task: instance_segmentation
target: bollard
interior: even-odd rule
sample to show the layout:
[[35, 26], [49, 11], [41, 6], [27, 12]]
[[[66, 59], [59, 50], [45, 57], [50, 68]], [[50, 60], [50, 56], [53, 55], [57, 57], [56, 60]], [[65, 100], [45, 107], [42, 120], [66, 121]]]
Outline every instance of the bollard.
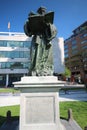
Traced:
[[11, 111], [9, 109], [7, 112], [6, 120], [7, 122], [11, 122]]
[[73, 120], [72, 109], [69, 109], [68, 112], [68, 121], [71, 120]]
[[87, 130], [87, 126], [83, 129], [86, 130]]

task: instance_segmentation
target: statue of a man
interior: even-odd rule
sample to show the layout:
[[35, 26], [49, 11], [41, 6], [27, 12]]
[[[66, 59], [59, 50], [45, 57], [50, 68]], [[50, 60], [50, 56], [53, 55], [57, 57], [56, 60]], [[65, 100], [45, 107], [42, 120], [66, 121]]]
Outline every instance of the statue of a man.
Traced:
[[28, 36], [32, 36], [32, 40], [30, 52], [31, 61], [29, 69], [29, 75], [44, 76], [53, 75], [53, 62], [52, 49], [51, 40], [55, 37], [57, 32], [56, 28], [53, 24], [53, 20], [54, 12], [48, 12], [47, 14], [46, 9], [47, 8], [41, 7], [37, 10], [37, 14], [36, 14], [32, 12], [30, 12], [28, 19], [25, 24], [24, 27], [25, 34]]

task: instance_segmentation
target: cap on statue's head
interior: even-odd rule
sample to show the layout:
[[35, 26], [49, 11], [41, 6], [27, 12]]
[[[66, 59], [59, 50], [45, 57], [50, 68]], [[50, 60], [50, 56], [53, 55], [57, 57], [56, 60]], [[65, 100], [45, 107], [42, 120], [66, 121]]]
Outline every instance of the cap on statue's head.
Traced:
[[42, 6], [39, 8], [38, 7], [37, 13], [41, 14], [46, 12], [46, 8]]

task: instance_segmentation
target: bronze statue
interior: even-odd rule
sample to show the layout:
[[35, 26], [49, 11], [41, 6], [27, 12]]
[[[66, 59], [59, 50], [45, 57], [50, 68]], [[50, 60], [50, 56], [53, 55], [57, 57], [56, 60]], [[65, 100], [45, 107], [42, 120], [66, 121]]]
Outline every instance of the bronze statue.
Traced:
[[52, 49], [51, 40], [55, 37], [57, 32], [56, 28], [53, 24], [54, 12], [46, 12], [46, 8], [42, 7], [40, 7], [37, 11], [36, 15], [34, 12], [30, 12], [28, 18], [28, 19], [25, 24], [24, 27], [24, 31], [27, 36], [32, 36], [32, 40], [30, 52], [31, 61], [29, 71], [29, 75], [44, 76], [53, 75], [53, 64]]

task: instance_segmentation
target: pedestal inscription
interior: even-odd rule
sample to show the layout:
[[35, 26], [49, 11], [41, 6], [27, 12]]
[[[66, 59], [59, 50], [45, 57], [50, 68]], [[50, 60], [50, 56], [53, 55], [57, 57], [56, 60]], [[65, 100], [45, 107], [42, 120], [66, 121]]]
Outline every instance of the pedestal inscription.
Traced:
[[26, 111], [25, 115], [26, 114], [25, 118], [26, 116], [25, 120], [26, 124], [30, 124], [35, 123], [33, 124], [38, 123], [54, 123], [55, 121], [55, 107], [54, 103], [55, 105], [55, 100], [53, 96], [46, 96], [48, 97], [43, 96], [39, 96], [31, 97], [27, 96], [26, 99], [26, 108], [25, 113]]

